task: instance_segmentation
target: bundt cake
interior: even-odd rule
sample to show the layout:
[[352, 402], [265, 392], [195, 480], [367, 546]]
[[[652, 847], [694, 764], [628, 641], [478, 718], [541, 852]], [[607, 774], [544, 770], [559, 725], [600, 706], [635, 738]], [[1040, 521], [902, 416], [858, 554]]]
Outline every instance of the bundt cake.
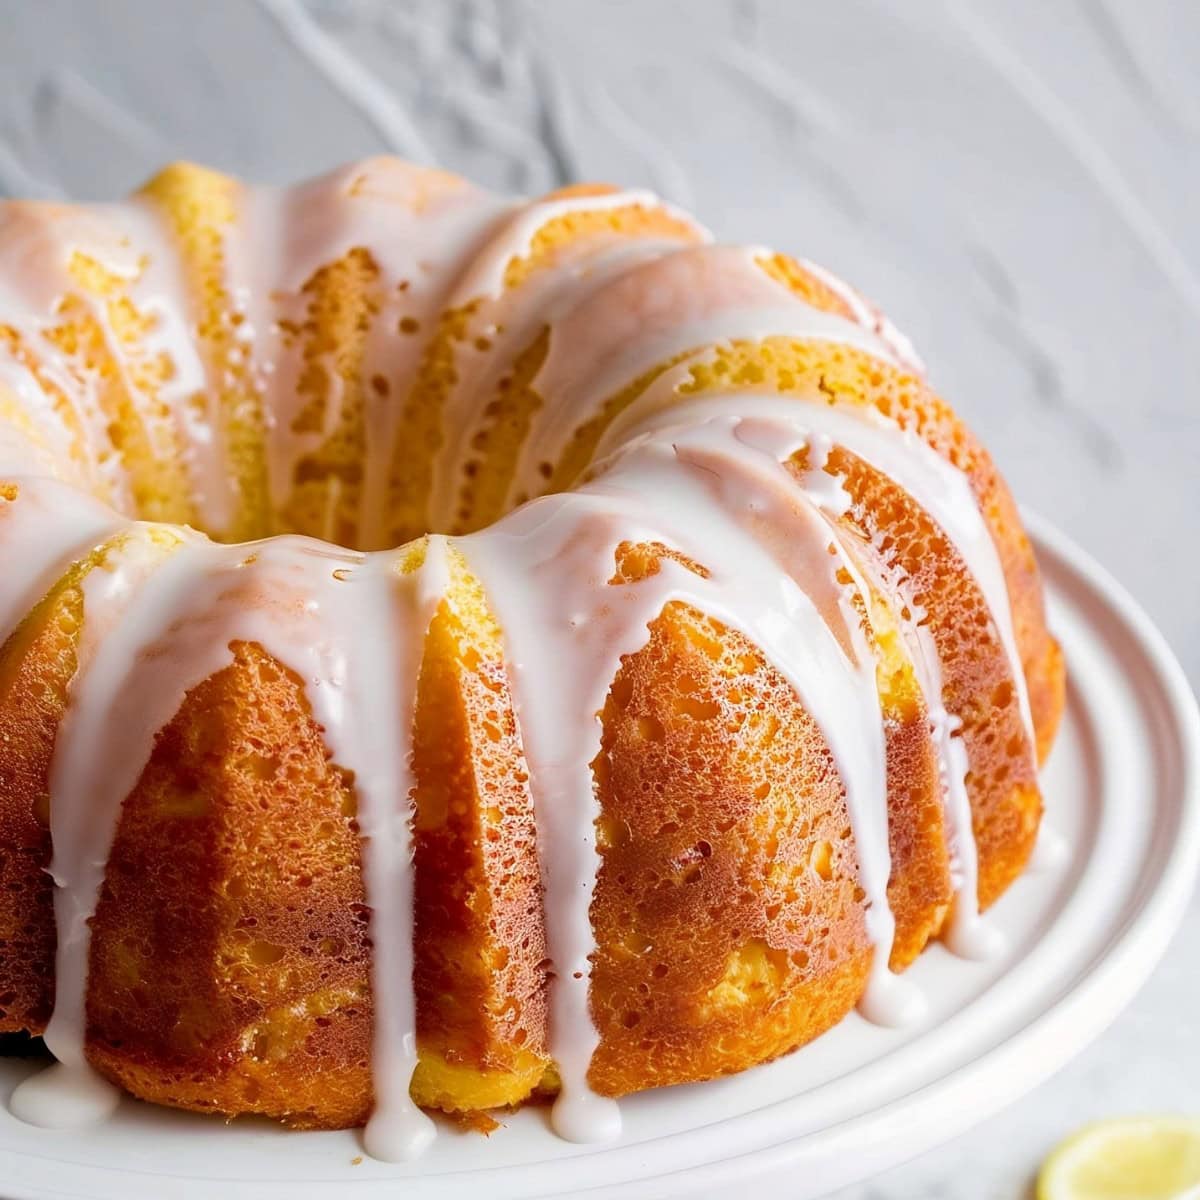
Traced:
[[1062, 658], [1045, 624], [1036, 563], [1013, 501], [985, 451], [929, 386], [909, 344], [872, 306], [823, 269], [761, 248], [717, 247], [693, 220], [647, 194], [587, 186], [511, 203], [440, 172], [379, 158], [290, 189], [259, 188], [193, 165], [170, 166], [123, 205], [3, 204], [0, 224], [0, 1030], [40, 1033], [59, 1062], [17, 1089], [11, 1107], [28, 1120], [57, 1123], [101, 1115], [121, 1089], [151, 1102], [225, 1114], [266, 1113], [298, 1128], [367, 1125], [367, 1148], [384, 1158], [411, 1156], [433, 1135], [427, 1108], [484, 1124], [486, 1111], [554, 1095], [553, 1126], [573, 1140], [612, 1136], [622, 1093], [736, 1072], [801, 1046], [857, 1007], [872, 1021], [905, 1020], [921, 998], [898, 974], [939, 934], [961, 955], [987, 954], [993, 938], [980, 917], [1027, 863], [1042, 812], [1037, 773], [1063, 704]]

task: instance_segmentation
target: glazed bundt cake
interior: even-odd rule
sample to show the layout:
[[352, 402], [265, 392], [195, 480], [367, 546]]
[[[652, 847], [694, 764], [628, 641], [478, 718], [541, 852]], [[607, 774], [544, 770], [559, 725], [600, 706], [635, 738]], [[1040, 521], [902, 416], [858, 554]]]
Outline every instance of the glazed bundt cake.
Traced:
[[647, 194], [585, 186], [514, 204], [439, 172], [376, 159], [291, 189], [260, 189], [191, 165], [171, 166], [124, 205], [3, 204], [0, 221], [0, 1030], [40, 1032], [60, 1063], [17, 1089], [14, 1112], [50, 1123], [101, 1113], [120, 1089], [155, 1103], [325, 1128], [364, 1124], [373, 1154], [406, 1157], [433, 1134], [425, 1108], [484, 1122], [483, 1112], [555, 1093], [554, 1127], [575, 1140], [612, 1135], [622, 1093], [743, 1070], [805, 1044], [858, 1006], [873, 1021], [905, 1020], [921, 998], [898, 974], [939, 934], [961, 955], [987, 954], [992, 937], [980, 916], [1024, 868], [1040, 823], [1038, 772], [1062, 706], [1063, 664], [1045, 624], [1036, 563], [1010, 495], [985, 451], [934, 393], [907, 341], [851, 289], [816, 266], [758, 248], [717, 247], [693, 220]]

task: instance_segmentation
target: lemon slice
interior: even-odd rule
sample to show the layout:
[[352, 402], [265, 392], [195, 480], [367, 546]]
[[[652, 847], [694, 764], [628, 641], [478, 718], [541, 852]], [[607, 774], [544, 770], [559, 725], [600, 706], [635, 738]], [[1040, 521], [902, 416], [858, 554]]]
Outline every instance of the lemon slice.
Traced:
[[1038, 1176], [1037, 1200], [1200, 1200], [1200, 1118], [1163, 1116], [1121, 1118], [1089, 1125], [1060, 1144], [1045, 1161]]

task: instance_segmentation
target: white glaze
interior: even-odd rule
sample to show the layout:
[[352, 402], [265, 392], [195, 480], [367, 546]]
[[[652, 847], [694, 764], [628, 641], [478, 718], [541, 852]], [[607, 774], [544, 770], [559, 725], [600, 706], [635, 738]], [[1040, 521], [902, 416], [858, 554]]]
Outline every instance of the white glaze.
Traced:
[[167, 408], [191, 485], [191, 498], [204, 529], [217, 534], [233, 527], [234, 495], [228, 477], [216, 424], [211, 420], [207, 405], [196, 402], [208, 394], [205, 364], [190, 320], [191, 308], [182, 264], [160, 213], [152, 205], [137, 199], [126, 206], [110, 206], [104, 210], [106, 218], [118, 224], [128, 239], [142, 251], [140, 272], [131, 290], [134, 302], [155, 321], [144, 342], [146, 356], [164, 355], [171, 365], [171, 375], [159, 388], [159, 399]]
[[[998, 551], [965, 475], [914, 434], [885, 419], [874, 407], [856, 406], [850, 412], [846, 408], [779, 397], [773, 393], [746, 391], [723, 397], [710, 397], [686, 404], [689, 418], [730, 411], [748, 415], [794, 406], [798, 426], [825, 435], [889, 477], [929, 513], [954, 545], [983, 594], [999, 638], [1006, 652], [1031, 755], [1036, 742], [1023, 667], [1017, 645], [1007, 587]], [[687, 361], [661, 376], [606, 432], [597, 449], [598, 460], [630, 436], [678, 423], [683, 406], [664, 407], [678, 384], [687, 378]]]
[[76, 462], [71, 455], [77, 441], [61, 414], [54, 409], [46, 391], [26, 366], [11, 359], [4, 359], [0, 364], [0, 401], [14, 416], [0, 424], [0, 470], [7, 475], [43, 475], [65, 480], [82, 490], [101, 490], [90, 455], [85, 463]]
[[[978, 898], [978, 861], [967, 782], [969, 763], [965, 745], [960, 736], [961, 718], [946, 711], [940, 656], [925, 619], [926, 614], [915, 598], [908, 580], [880, 554], [881, 581], [900, 602], [896, 611], [898, 624], [926, 706], [936, 753], [943, 799], [954, 901], [950, 919], [942, 935], [948, 947], [959, 956], [983, 961], [997, 957], [1004, 949], [1003, 938], [980, 917]], [[849, 509], [850, 499], [839, 482], [823, 471], [824, 462], [812, 458], [800, 484], [821, 509], [836, 519]], [[827, 434], [817, 440], [829, 445]]]
[[[67, 448], [85, 454], [85, 462], [76, 465], [87, 488], [125, 511], [131, 511], [131, 493], [101, 410], [95, 378], [78, 371], [61, 348], [42, 335], [57, 323], [58, 305], [65, 296], [79, 291], [67, 273], [72, 250], [83, 247], [119, 274], [130, 276], [136, 268], [128, 248], [85, 209], [14, 201], [0, 208], [0, 235], [6, 247], [6, 271], [0, 283], [0, 323], [12, 328], [35, 359], [37, 374], [47, 385], [45, 390], [32, 371], [6, 353], [5, 383], [15, 392], [25, 413], [51, 445], [63, 447], [62, 462], [69, 462]], [[65, 398], [71, 421], [83, 437], [68, 429], [65, 416], [52, 405], [48, 389]]]
[[550, 351], [532, 385], [548, 400], [533, 418], [530, 434], [522, 449], [508, 501], [537, 494], [545, 485], [541, 464], [558, 462], [583, 418], [644, 373], [685, 353], [696, 356], [715, 345], [736, 339], [757, 340], [775, 335], [843, 343], [887, 359], [892, 355], [870, 326], [864, 327], [801, 302], [788, 288], [771, 278], [756, 261], [768, 252], [759, 247], [708, 246], [681, 250], [638, 266], [599, 289], [551, 331]]
[[[338, 430], [337, 392], [342, 382], [332, 355], [326, 356], [326, 411], [323, 429], [312, 433], [295, 429], [295, 420], [310, 399], [298, 391], [305, 341], [283, 337], [280, 321], [303, 322], [308, 302], [301, 289], [322, 266], [338, 261], [355, 248], [367, 248], [379, 275], [372, 293], [377, 309], [369, 327], [358, 377], [365, 384], [378, 375], [389, 383], [386, 397], [365, 385], [365, 452], [359, 519], [359, 544], [381, 549], [386, 535], [386, 489], [396, 447], [396, 431], [424, 351], [448, 302], [454, 279], [476, 259], [481, 240], [511, 206], [450, 176], [421, 170], [393, 159], [375, 159], [339, 170], [293, 189], [256, 189], [247, 199], [248, 218], [260, 232], [252, 255], [232, 265], [254, 307], [248, 324], [257, 330], [250, 344], [269, 420], [266, 449], [271, 497], [277, 516], [288, 500], [298, 463]], [[417, 322], [418, 335], [398, 335], [401, 319]]]
[[[71, 1083], [90, 1071], [85, 1056], [87, 974], [92, 920], [122, 803], [137, 782], [153, 737], [163, 723], [150, 703], [116, 707], [141, 647], [166, 632], [194, 575], [185, 568], [190, 547], [168, 560], [170, 570], [154, 573], [163, 551], [151, 542], [146, 527], [134, 526], [115, 560], [90, 570], [83, 580], [84, 631], [77, 652], [79, 666], [70, 687], [68, 708], [57, 733], [49, 785], [56, 934], [54, 1011], [44, 1033], [44, 1042], [64, 1069], [51, 1076], [54, 1088], [74, 1096]], [[76, 1100], [74, 1115], [85, 1123], [110, 1111], [117, 1091], [93, 1077], [87, 1090], [91, 1104]], [[41, 1079], [19, 1087], [15, 1112], [35, 1113], [34, 1100], [22, 1101], [24, 1087], [52, 1107], [51, 1083]], [[110, 717], [120, 720], [109, 733]], [[139, 591], [137, 606], [128, 602]]]
[[79, 1129], [95, 1124], [110, 1116], [120, 1102], [121, 1093], [85, 1063], [73, 1065], [63, 1062], [56, 1062], [26, 1078], [14, 1090], [9, 1101], [9, 1109], [13, 1116], [31, 1125], [48, 1129]]
[[[81, 304], [85, 315], [94, 321], [117, 378], [112, 385], [123, 393], [138, 415], [152, 452], [163, 457], [179, 454], [192, 481], [193, 498], [209, 528], [219, 530], [229, 525], [229, 485], [210, 422], [197, 420], [193, 398], [205, 393], [205, 375], [195, 340], [185, 320], [187, 295], [173, 249], [159, 220], [141, 201], [86, 207], [12, 204], [0, 216], [0, 237], [14, 242], [0, 286], [0, 319], [14, 327], [38, 359], [38, 371], [66, 397], [85, 432], [84, 448], [89, 451], [91, 487], [103, 486], [104, 497], [124, 511], [131, 511], [132, 496], [118, 447], [113, 444], [101, 397], [104, 381], [44, 334], [60, 323], [59, 307], [68, 297]], [[129, 301], [147, 322], [142, 336], [132, 345], [122, 340], [114, 326], [106, 299], [84, 289], [67, 271], [73, 255], [79, 253], [122, 281]], [[29, 372], [10, 374], [13, 364], [4, 363], [7, 379], [56, 445], [72, 440]], [[168, 364], [167, 378], [150, 393], [133, 373], [134, 362], [148, 364], [161, 359]]]
[[[442, 311], [477, 303], [490, 352], [458, 363], [444, 412], [429, 516], [450, 522], [473, 433], [505, 362], [545, 324], [550, 350], [533, 384], [543, 398], [521, 452], [509, 497], [536, 493], [582, 420], [644, 371], [678, 356], [600, 438], [590, 480], [575, 491], [539, 499], [456, 544], [483, 585], [501, 626], [536, 818], [552, 976], [550, 1038], [563, 1086], [553, 1124], [572, 1141], [604, 1140], [620, 1133], [620, 1113], [586, 1079], [598, 1038], [589, 1010], [597, 804], [589, 765], [600, 747], [599, 713], [622, 656], [640, 649], [664, 604], [683, 600], [748, 636], [791, 684], [826, 739], [845, 795], [874, 960], [860, 1007], [871, 1020], [897, 1024], [919, 1016], [922, 999], [887, 969], [895, 925], [885, 894], [890, 873], [884, 745], [872, 644], [854, 604], [868, 589], [836, 533], [848, 497], [821, 467], [832, 445], [844, 446], [903, 486], [951, 538], [983, 593], [1009, 660], [1032, 749], [1032, 723], [1000, 560], [966, 478], [916, 437], [875, 414], [746, 392], [681, 402], [676, 388], [724, 342], [776, 336], [834, 342], [919, 368], [907, 342], [847, 284], [805, 264], [849, 305], [853, 321], [811, 308], [762, 269], [763, 249], [707, 247], [707, 233], [690, 223], [677, 243], [660, 237], [568, 251], [520, 289], [506, 293], [503, 274], [549, 220], [576, 211], [663, 206], [647, 193], [608, 193], [511, 206], [446, 177], [378, 159], [292, 190], [244, 189], [239, 220], [223, 239], [227, 290], [241, 321], [232, 353], [265, 405], [268, 479], [277, 522], [298, 462], [342, 427], [346, 392], [333, 353], [320, 358], [328, 384], [320, 430], [297, 431], [302, 344], [282, 336], [280, 321], [304, 318], [304, 281], [357, 246], [367, 247], [378, 270], [379, 304], [369, 326], [358, 381], [387, 377], [388, 398], [368, 397], [359, 541], [374, 546], [387, 528], [383, 505], [402, 407]], [[0, 588], [0, 629], [9, 627], [69, 563], [123, 527], [129, 537], [83, 580], [85, 627], [50, 779], [58, 951], [55, 1010], [46, 1038], [62, 1065], [23, 1087], [13, 1109], [35, 1121], [81, 1081], [84, 1089], [58, 1112], [98, 1116], [114, 1093], [89, 1073], [84, 1053], [89, 928], [122, 805], [187, 692], [230, 662], [232, 642], [255, 642], [301, 677], [334, 759], [354, 774], [371, 920], [375, 1108], [363, 1138], [374, 1157], [402, 1160], [420, 1153], [434, 1129], [408, 1096], [416, 1054], [412, 977], [411, 742], [416, 683], [426, 630], [448, 583], [445, 539], [430, 538], [422, 567], [403, 575], [394, 552], [365, 555], [290, 536], [245, 546], [219, 546], [194, 533], [133, 524], [61, 483], [37, 479], [0, 510], [0, 547], [26, 565], [19, 583]], [[0, 312], [15, 311], [32, 338], [69, 285], [61, 274], [70, 247], [80, 246], [128, 281], [132, 300], [154, 318], [143, 352], [168, 355], [177, 370], [160, 393], [188, 468], [194, 505], [211, 531], [230, 525], [224, 422], [202, 381], [225, 367], [203, 361], [179, 314], [189, 310], [180, 268], [158, 219], [139, 206], [56, 218], [15, 207], [4, 217], [20, 252], [13, 282], [0, 283]], [[995, 950], [977, 911], [977, 867], [958, 718], [944, 709], [937, 649], [912, 602], [901, 629], [927, 702], [945, 798], [956, 899], [949, 944], [967, 956]], [[87, 431], [87, 485], [128, 510], [128, 485], [89, 383], [50, 353], [42, 368], [68, 395]], [[618, 544], [661, 540], [709, 569], [703, 578], [668, 560], [647, 580], [609, 588]], [[48, 445], [65, 446], [66, 432], [29, 371], [5, 362], [3, 378]], [[811, 469], [797, 481], [781, 463], [806, 446]], [[420, 337], [396, 336], [401, 316], [417, 319]], [[16, 431], [6, 459], [19, 462], [26, 436]], [[881, 581], [906, 600], [903, 579]]]
[[[784, 419], [798, 437], [817, 435], [849, 450], [902, 486], [950, 537], [982, 592], [1008, 658], [1032, 757], [1035, 742], [1023, 668], [1016, 646], [1007, 589], [997, 550], [964, 476], [917, 437], [885, 421], [875, 410], [849, 412], [837, 407], [800, 402], [771, 394], [749, 393], [691, 401], [676, 408], [655, 409], [658, 387], [666, 391], [672, 382], [666, 377], [622, 418], [620, 432], [608, 431], [598, 451], [635, 437], [729, 414]], [[955, 952], [971, 958], [992, 958], [1004, 948], [978, 916], [977, 857], [965, 780], [969, 766], [961, 739], [956, 736], [960, 719], [944, 710], [939, 656], [914, 604], [910, 604], [910, 618], [900, 624], [929, 708], [944, 791], [956, 901], [946, 940]], [[824, 472], [812, 471], [804, 482], [811, 499], [834, 517], [844, 513], [848, 498]], [[892, 578], [891, 587], [903, 589], [903, 581]], [[641, 407], [653, 414], [638, 421]]]
[[22, 570], [0, 570], [0, 645], [6, 640], [19, 622], [63, 574], [68, 564], [81, 558], [128, 523], [110, 509], [79, 490], [48, 477], [9, 477], [19, 490], [14, 501], [0, 497], [0, 562], [22, 564]]
[[[829, 625], [828, 591], [834, 568], [850, 565], [827, 524], [806, 506], [775, 455], [738, 440], [728, 418], [628, 444], [597, 480], [576, 491], [537, 500], [460, 544], [473, 572], [481, 579], [502, 627], [538, 821], [549, 955], [554, 965], [550, 1046], [563, 1083], [554, 1121], [564, 1136], [578, 1137], [580, 1108], [596, 1106], [585, 1077], [598, 1038], [586, 1004], [591, 960], [595, 945], [588, 914], [596, 868], [594, 821], [598, 815], [589, 765], [601, 745], [598, 715], [621, 658], [644, 645], [648, 624], [670, 600], [684, 600], [746, 634], [785, 675], [823, 731], [844, 784], [876, 961], [862, 1006], [871, 1019], [898, 1024], [916, 1016], [920, 1002], [886, 969], [895, 926], [885, 893], [889, 876], [883, 736], [871, 654], [855, 621], [845, 621], [842, 640]], [[622, 541], [663, 541], [712, 571], [704, 580], [668, 560], [656, 574], [611, 596], [605, 588]], [[824, 556], [827, 575], [795, 579], [756, 539], [755, 522], [767, 524], [782, 547], [807, 532]], [[793, 450], [805, 443], [786, 422], [772, 426]], [[827, 597], [819, 606], [805, 586]]]
[[537, 200], [521, 207], [497, 239], [462, 278], [451, 301], [451, 307], [457, 307], [481, 296], [498, 296], [504, 288], [504, 276], [509, 263], [526, 255], [538, 231], [552, 221], [577, 213], [611, 211], [632, 207], [661, 210], [693, 230], [700, 240], [711, 241], [711, 234], [690, 216], [667, 204], [651, 192], [642, 190], [617, 190], [595, 194], [586, 194]]
[[501, 293], [472, 317], [472, 328], [483, 329], [489, 351], [457, 356], [456, 380], [445, 401], [442, 417], [444, 444], [435, 459], [429, 507], [430, 524], [437, 529], [457, 526], [457, 503], [474, 434], [487, 427], [479, 398], [493, 396], [512, 359], [531, 343], [541, 328], [550, 329], [551, 337], [572, 311], [612, 280], [622, 279], [638, 266], [675, 249], [677, 245], [660, 237], [620, 243], [598, 250], [570, 255], [551, 272], [537, 272], [518, 289]]
[[465, 348], [456, 357], [456, 377], [442, 412], [443, 446], [433, 462], [433, 480], [428, 515], [433, 527], [453, 527], [456, 523], [456, 505], [471, 436], [479, 427], [481, 403], [492, 395], [501, 373], [543, 326], [553, 331], [560, 322], [608, 282], [624, 278], [639, 265], [678, 245], [660, 232], [649, 238], [588, 241], [560, 248], [552, 270], [535, 272], [518, 289], [506, 289], [505, 274], [510, 264], [527, 256], [539, 231], [556, 220], [574, 215], [637, 208], [659, 211], [684, 226], [685, 236], [707, 244], [712, 236], [701, 226], [648, 191], [618, 191], [535, 200], [519, 207], [474, 258], [447, 302], [451, 309], [473, 308], [470, 336], [462, 338], [467, 347], [477, 335], [486, 338], [488, 354], [472, 354]]
[[[384, 1161], [405, 1161], [419, 1156], [436, 1134], [431, 1120], [413, 1103], [408, 1090], [417, 1064], [415, 995], [413, 988], [413, 881], [410, 797], [414, 786], [410, 759], [417, 684], [425, 634], [449, 583], [444, 538], [430, 538], [421, 568], [398, 579], [394, 562], [389, 555], [371, 556], [345, 580], [349, 609], [341, 614], [352, 631], [352, 653], [345, 670], [346, 712], [334, 735], [342, 762], [354, 765], [363, 847], [364, 884], [371, 909], [372, 985], [375, 1018], [372, 1063], [374, 1107], [362, 1138], [369, 1154]], [[354, 592], [365, 592], [358, 605]]]

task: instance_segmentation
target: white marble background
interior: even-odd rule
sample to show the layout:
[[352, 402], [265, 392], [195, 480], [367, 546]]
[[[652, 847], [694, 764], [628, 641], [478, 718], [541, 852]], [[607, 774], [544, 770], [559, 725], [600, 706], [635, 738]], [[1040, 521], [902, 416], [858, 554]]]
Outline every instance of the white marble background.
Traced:
[[[724, 239], [770, 243], [826, 264], [876, 297], [918, 344], [938, 385], [991, 445], [1019, 498], [1055, 521], [1108, 565], [1160, 622], [1195, 683], [1200, 680], [1196, 522], [1200, 508], [1200, 11], [1194, 0], [1031, 0], [941, 4], [904, 0], [541, 0], [360, 0], [0, 0], [0, 194], [115, 198], [171, 158], [186, 157], [266, 181], [285, 181], [382, 149], [451, 167], [504, 190], [532, 191], [587, 177], [648, 186], [695, 211]], [[1023, 1103], [946, 1147], [844, 1196], [843, 1200], [1025, 1196], [1033, 1168], [1050, 1143], [1084, 1119], [1126, 1111], [1200, 1108], [1200, 909], [1195, 905], [1170, 957], [1130, 1011], [1098, 1045]]]

